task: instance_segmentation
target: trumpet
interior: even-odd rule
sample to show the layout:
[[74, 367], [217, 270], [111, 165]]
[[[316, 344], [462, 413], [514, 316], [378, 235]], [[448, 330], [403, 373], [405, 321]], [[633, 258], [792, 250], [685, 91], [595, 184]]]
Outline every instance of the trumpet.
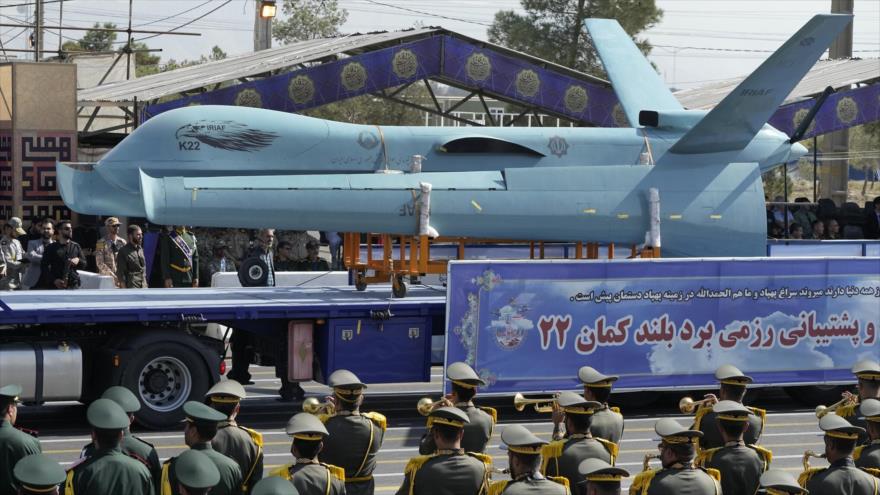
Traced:
[[417, 411], [423, 416], [428, 416], [437, 404], [444, 404], [449, 403], [449, 399], [443, 398], [433, 402], [429, 397], [424, 397], [418, 401], [417, 406]]
[[834, 412], [841, 407], [846, 406], [859, 404], [859, 397], [849, 392], [844, 392], [842, 399], [835, 403], [828, 406], [820, 405], [815, 408], [816, 418], [821, 418], [830, 413]]
[[691, 397], [685, 397], [680, 400], [679, 405], [679, 410], [683, 413], [687, 414], [692, 413], [699, 408], [705, 406], [709, 406], [714, 404], [718, 402], [717, 398], [713, 397], [706, 398], [698, 401], [694, 401]]
[[335, 414], [335, 406], [329, 402], [320, 402], [317, 398], [309, 397], [303, 403], [302, 407], [303, 411], [314, 415], [323, 414]]
[[650, 468], [650, 461], [653, 459], [659, 459], [661, 454], [657, 453], [646, 453], [643, 460], [643, 471], [648, 471]]
[[500, 468], [492, 467], [490, 471], [493, 474], [498, 474], [509, 475], [510, 473], [510, 469], [508, 468]]
[[809, 462], [810, 457], [821, 458], [826, 458], [825, 454], [819, 454], [813, 451], [807, 450], [809, 451], [805, 451], [802, 460], [804, 471], [808, 471], [810, 468], [810, 460]]
[[520, 392], [514, 395], [514, 406], [517, 411], [521, 412], [529, 405], [533, 405], [535, 411], [539, 413], [548, 413], [553, 412], [557, 400], [555, 396], [548, 398], [543, 398], [527, 399]]

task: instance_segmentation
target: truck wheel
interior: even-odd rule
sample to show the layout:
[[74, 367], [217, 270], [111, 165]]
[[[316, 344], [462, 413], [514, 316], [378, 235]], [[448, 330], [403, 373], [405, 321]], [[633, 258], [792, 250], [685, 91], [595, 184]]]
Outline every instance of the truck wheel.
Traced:
[[211, 374], [196, 351], [178, 343], [170, 342], [150, 345], [139, 351], [137, 356], [126, 368], [123, 374], [123, 385], [133, 391], [142, 404], [142, 409], [135, 414], [137, 421], [146, 427], [156, 429], [173, 426], [184, 418], [182, 407], [184, 403], [190, 400], [202, 401], [204, 394], [209, 388]]
[[807, 406], [828, 405], [838, 402], [842, 398], [841, 395], [844, 391], [851, 391], [853, 387], [828, 385], [814, 385], [810, 386], [786, 387], [783, 389], [791, 398]]

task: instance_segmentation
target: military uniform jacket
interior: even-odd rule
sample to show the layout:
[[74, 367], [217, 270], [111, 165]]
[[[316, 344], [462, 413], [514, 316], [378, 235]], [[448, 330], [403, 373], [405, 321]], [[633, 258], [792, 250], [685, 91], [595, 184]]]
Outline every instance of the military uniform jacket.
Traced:
[[492, 483], [488, 495], [571, 495], [570, 490], [562, 484], [548, 479], [538, 473], [534, 473], [509, 481], [505, 480]]
[[120, 285], [125, 288], [146, 288], [145, 273], [145, 258], [142, 246], [135, 247], [131, 244], [127, 244], [119, 249], [116, 262], [116, 276]]
[[263, 473], [264, 455], [262, 445], [262, 436], [257, 432], [238, 425], [233, 421], [225, 421], [220, 423], [217, 434], [210, 444], [214, 450], [229, 457], [237, 463], [242, 474], [244, 490], [246, 492], [250, 490], [256, 482], [262, 479]]
[[489, 464], [479, 458], [480, 454], [467, 453], [462, 449], [452, 451], [448, 450], [438, 450], [434, 455], [418, 456], [411, 459], [405, 468], [405, 479], [395, 495], [484, 495], [488, 494], [489, 476]]
[[324, 462], [344, 469], [347, 495], [372, 494], [374, 489], [372, 475], [376, 465], [376, 456], [382, 446], [386, 424], [385, 417], [376, 413], [343, 412], [328, 418], [324, 421], [330, 437], [325, 438], [320, 457]]
[[856, 467], [851, 458], [845, 458], [832, 463], [828, 468], [819, 468], [806, 473], [807, 477], [805, 488], [812, 494], [877, 495], [880, 490], [880, 480]]
[[[187, 231], [182, 233], [174, 232], [160, 237], [160, 265], [163, 279], [171, 279], [173, 287], [191, 287], [194, 279], [198, 274], [199, 267], [198, 262], [198, 254], [195, 237]], [[188, 253], [177, 244], [172, 235], [176, 235], [188, 248]]]
[[346, 495], [346, 489], [344, 481], [344, 473], [341, 468], [307, 459], [297, 459], [295, 464], [284, 466], [278, 470], [270, 472], [270, 476], [279, 476], [288, 480], [293, 484], [299, 495]]
[[117, 282], [117, 254], [127, 243], [124, 239], [117, 237], [113, 242], [108, 238], [99, 239], [96, 244], [95, 253], [95, 260], [99, 275], [113, 276], [114, 282]]
[[16, 463], [21, 459], [29, 455], [41, 453], [41, 448], [37, 439], [17, 429], [9, 422], [4, 420], [0, 420], [0, 495], [15, 495], [18, 491], [13, 483], [13, 469]]
[[[214, 450], [208, 442], [192, 445], [191, 449], [200, 451], [212, 460], [220, 473], [220, 483], [210, 490], [211, 495], [241, 495], [242, 477], [240, 469], [234, 460]], [[160, 495], [179, 495], [178, 484], [174, 470], [175, 457], [165, 462], [162, 469]], [[121, 491], [120, 495], [130, 495]]]
[[[695, 416], [694, 424], [692, 428], [703, 432], [703, 437], [698, 440], [699, 449], [710, 449], [720, 447], [725, 445], [717, 426], [716, 415], [709, 406], [708, 408], [700, 408]], [[752, 412], [749, 416], [749, 428], [744, 434], [743, 438], [745, 443], [749, 445], [757, 444], [763, 429], [765, 412], [760, 409], [749, 407]]]
[[[630, 495], [721, 495], [722, 491], [717, 479], [702, 468], [686, 467], [677, 464], [673, 467], [643, 472], [634, 477], [633, 483], [630, 487]], [[731, 495], [740, 495], [736, 493]]]
[[619, 444], [623, 434], [624, 428], [624, 420], [623, 415], [611, 409], [606, 404], [604, 409], [597, 411], [593, 414], [590, 429], [591, 434], [595, 437], [600, 438]]
[[855, 465], [860, 468], [865, 469], [867, 468], [880, 469], [880, 440], [874, 440], [869, 445], [857, 447], [855, 455], [854, 454]]
[[578, 467], [583, 460], [590, 458], [597, 458], [614, 465], [617, 452], [617, 446], [603, 439], [589, 438], [582, 434], [573, 434], [567, 439], [552, 442], [542, 448], [542, 473], [546, 476], [558, 476], [568, 479], [570, 487], [574, 487], [583, 477], [579, 474]]
[[[865, 429], [867, 429], [866, 420], [860, 417], [858, 404], [848, 404], [850, 405], [845, 405], [836, 409], [835, 414], [845, 419], [855, 426]], [[857, 445], [864, 445], [870, 443], [870, 438], [867, 434], [867, 432], [860, 433], [857, 441]]]
[[[481, 453], [485, 452], [487, 444], [492, 435], [497, 416], [494, 410], [490, 408], [481, 408], [477, 407], [471, 402], [461, 402], [453, 405], [466, 413], [470, 421], [470, 423], [464, 425], [464, 432], [460, 447], [467, 452], [474, 452]], [[429, 432], [422, 437], [419, 448], [420, 455], [430, 455], [436, 450], [436, 446]]]
[[[161, 464], [157, 452], [152, 444], [146, 442], [131, 434], [130, 429], [125, 429], [121, 447], [123, 452], [147, 465], [153, 477], [154, 481], [158, 480], [161, 473]], [[96, 449], [93, 443], [88, 443], [82, 450], [80, 457], [85, 459], [92, 457], [95, 453]]]
[[69, 468], [64, 486], [64, 495], [119, 494], [122, 495], [153, 495], [153, 480], [148, 468], [144, 463], [124, 453], [118, 446], [117, 448], [97, 450], [92, 456], [86, 459], [82, 459]]
[[768, 450], [754, 446], [733, 442], [720, 448], [705, 450], [701, 453], [697, 461], [697, 466], [716, 469], [720, 472], [722, 493], [734, 495], [740, 494], [751, 495], [757, 491], [761, 474], [768, 469], [772, 456]]

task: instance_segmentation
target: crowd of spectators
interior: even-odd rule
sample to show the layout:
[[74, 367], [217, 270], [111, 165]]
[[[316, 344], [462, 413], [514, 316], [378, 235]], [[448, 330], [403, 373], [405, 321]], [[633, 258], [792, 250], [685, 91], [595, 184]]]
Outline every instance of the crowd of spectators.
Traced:
[[854, 202], [848, 202], [838, 208], [832, 200], [821, 199], [816, 203], [811, 203], [807, 198], [801, 197], [795, 199], [794, 204], [786, 203], [783, 197], [779, 196], [766, 205], [768, 238], [777, 239], [837, 240], [844, 239], [880, 239], [880, 195], [864, 205], [864, 209]]

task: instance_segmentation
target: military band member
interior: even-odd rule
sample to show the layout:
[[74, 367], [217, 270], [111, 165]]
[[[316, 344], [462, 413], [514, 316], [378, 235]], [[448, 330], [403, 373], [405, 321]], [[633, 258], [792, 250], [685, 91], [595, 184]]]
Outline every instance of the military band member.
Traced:
[[742, 438], [749, 426], [748, 419], [750, 412], [743, 404], [732, 401], [721, 401], [714, 405], [713, 410], [718, 428], [724, 442], [724, 446], [711, 449], [703, 449], [698, 456], [696, 464], [701, 467], [717, 469], [720, 473], [722, 492], [732, 494], [753, 494], [757, 490], [761, 474], [768, 469], [773, 454], [768, 450], [758, 446], [746, 444]]
[[0, 388], [0, 495], [13, 495], [17, 492], [13, 482], [13, 469], [17, 462], [27, 456], [41, 453], [41, 448], [38, 440], [14, 427], [17, 417], [19, 397], [23, 389], [17, 385], [7, 385]]
[[322, 450], [328, 432], [323, 423], [314, 415], [307, 413], [299, 413], [290, 419], [285, 430], [292, 438], [291, 452], [295, 459], [294, 464], [285, 465], [274, 471], [270, 472], [270, 476], [279, 476], [289, 481], [300, 495], [342, 495], [346, 493], [345, 482], [345, 470], [339, 467], [319, 462], [318, 457]]
[[[135, 395], [127, 388], [120, 386], [114, 386], [109, 388], [102, 394], [102, 398], [109, 399], [118, 404], [129, 417], [129, 426], [123, 430], [123, 438], [121, 446], [123, 452], [130, 456], [140, 460], [149, 468], [154, 480], [158, 480], [161, 472], [161, 464], [156, 450], [153, 445], [135, 436], [131, 432], [130, 426], [134, 420], [134, 414], [140, 410], [141, 404]], [[89, 443], [81, 450], [80, 458], [90, 458], [95, 452], [95, 443]]]
[[696, 441], [703, 433], [699, 431], [685, 428], [672, 418], [662, 418], [655, 423], [655, 432], [661, 437], [659, 447], [662, 469], [644, 471], [636, 476], [630, 488], [630, 495], [677, 495], [681, 494], [696, 495], [718, 495], [722, 493], [718, 480], [720, 476], [716, 470], [695, 467], [693, 462], [696, 454]]
[[[720, 383], [719, 392], [716, 399], [713, 395], [708, 396], [719, 401], [729, 400], [742, 404], [745, 396], [747, 384], [752, 383], [753, 379], [732, 365], [722, 365], [715, 371], [715, 377]], [[724, 443], [715, 421], [715, 414], [712, 410], [712, 405], [705, 405], [696, 410], [692, 429], [701, 431], [703, 435], [697, 442], [697, 449], [709, 449], [722, 446]], [[757, 443], [763, 430], [767, 411], [758, 408], [748, 407], [750, 411], [749, 420], [749, 426], [744, 435], [745, 444], [752, 445]]]
[[[193, 401], [184, 403], [183, 409], [186, 416], [184, 434], [185, 443], [192, 450], [199, 451], [211, 460], [220, 474], [220, 481], [209, 491], [213, 495], [237, 495], [242, 493], [242, 475], [238, 464], [232, 459], [213, 449], [211, 443], [217, 433], [219, 424], [227, 419], [225, 415], [205, 404]], [[179, 456], [170, 459], [164, 463], [160, 479], [161, 487], [160, 495], [183, 495], [178, 486], [180, 481], [177, 473]]]
[[335, 414], [318, 416], [324, 422], [329, 435], [324, 441], [321, 460], [344, 469], [346, 491], [347, 495], [372, 495], [374, 491], [373, 472], [376, 466], [376, 457], [382, 445], [386, 428], [386, 419], [383, 415], [373, 412], [361, 412], [360, 407], [364, 397], [363, 392], [366, 387], [352, 371], [342, 369], [334, 372], [328, 377], [328, 385], [333, 389], [333, 397], [329, 400], [334, 404]]
[[239, 465], [243, 478], [242, 491], [247, 494], [251, 486], [262, 478], [264, 458], [262, 434], [256, 431], [237, 424], [236, 418], [240, 410], [240, 401], [246, 397], [246, 391], [240, 383], [234, 380], [222, 380], [215, 384], [205, 395], [209, 405], [228, 417], [219, 423], [217, 433], [211, 442], [213, 449], [233, 459]]
[[297, 491], [289, 481], [277, 476], [264, 478], [255, 484], [251, 492], [251, 495], [298, 495]]
[[586, 489], [576, 493], [579, 495], [620, 495], [622, 478], [629, 476], [629, 472], [621, 468], [613, 466], [599, 459], [586, 459], [579, 465], [579, 472], [585, 479], [579, 482]]
[[504, 428], [501, 434], [502, 448], [508, 450], [508, 463], [511, 480], [506, 480], [494, 482], [490, 485], [489, 495], [567, 495], [571, 493], [567, 487], [565, 478], [559, 478], [552, 480], [545, 478], [540, 472], [541, 450], [548, 442], [537, 437], [523, 426], [517, 425], [511, 425]]
[[856, 466], [866, 470], [876, 476], [880, 476], [880, 400], [874, 399], [866, 399], [861, 403], [859, 411], [865, 418], [868, 435], [870, 439], [868, 445], [861, 445], [857, 447], [854, 453], [854, 458]]
[[18, 495], [58, 495], [60, 484], [64, 482], [66, 476], [63, 469], [57, 462], [42, 454], [34, 454], [26, 457], [17, 462], [13, 472], [15, 480], [18, 485]]
[[809, 492], [798, 485], [796, 479], [789, 473], [780, 469], [770, 469], [760, 476], [760, 485], [761, 489], [758, 493], [769, 495], [809, 495]]
[[124, 430], [130, 426], [130, 419], [121, 406], [109, 399], [102, 398], [95, 401], [87, 408], [87, 421], [92, 427], [92, 439], [96, 448], [94, 454], [76, 462], [68, 469], [64, 486], [64, 495], [118, 494], [131, 495], [153, 495], [153, 483], [152, 476], [147, 466], [143, 461], [125, 454], [121, 447], [124, 436]]
[[178, 491], [183, 495], [205, 495], [213, 493], [212, 489], [219, 483], [221, 478], [220, 473], [212, 460], [205, 454], [197, 450], [190, 449], [177, 456], [175, 463], [175, 471]]
[[624, 429], [624, 418], [617, 407], [609, 407], [608, 402], [614, 382], [618, 380], [618, 376], [602, 374], [590, 366], [585, 366], [579, 369], [578, 376], [584, 387], [584, 398], [589, 401], [599, 402], [603, 405], [602, 409], [596, 411], [593, 415], [590, 430], [594, 437], [601, 438], [619, 445]]
[[404, 472], [405, 478], [396, 495], [484, 495], [488, 493], [489, 473], [492, 458], [483, 454], [465, 451], [462, 447], [462, 439], [465, 425], [469, 422], [468, 415], [459, 409], [452, 407], [442, 407], [431, 411], [428, 418], [430, 432], [437, 447], [433, 454], [414, 457], [407, 464]]
[[576, 393], [570, 392], [562, 392], [557, 398], [556, 403], [564, 414], [564, 420], [568, 438], [554, 441], [542, 448], [542, 473], [546, 476], [558, 476], [566, 478], [570, 487], [575, 487], [581, 478], [578, 468], [582, 461], [589, 458], [598, 458], [613, 465], [618, 453], [618, 445], [603, 439], [593, 437], [590, 431], [591, 420], [595, 411], [602, 408], [602, 404], [594, 401], [588, 401]]
[[[835, 413], [848, 421], [853, 425], [866, 429], [865, 421], [859, 418], [858, 413], [859, 403], [867, 399], [880, 399], [880, 363], [869, 360], [864, 360], [856, 363], [852, 369], [852, 373], [857, 377], [857, 397], [853, 397], [850, 404], [844, 405], [836, 409]], [[867, 432], [859, 437], [858, 444], [864, 444], [868, 442]], [[846, 391], [845, 396], [850, 393]]]
[[864, 429], [852, 425], [845, 419], [835, 414], [828, 414], [819, 419], [819, 428], [824, 431], [825, 457], [829, 464], [828, 468], [812, 468], [802, 473], [798, 479], [800, 485], [815, 494], [866, 495], [876, 495], [880, 489], [880, 479], [876, 478], [856, 467], [852, 457], [859, 435], [864, 433]]
[[[439, 407], [454, 407], [464, 411], [470, 420], [464, 427], [464, 436], [460, 445], [465, 451], [481, 453], [485, 452], [487, 444], [492, 435], [497, 418], [497, 412], [494, 408], [474, 406], [473, 400], [479, 385], [484, 387], [485, 383], [471, 367], [463, 362], [456, 362], [449, 365], [446, 371], [446, 377], [451, 383], [451, 393], [435, 404], [435, 409]], [[422, 438], [419, 449], [420, 454], [425, 455], [433, 453], [436, 448], [429, 430]]]

